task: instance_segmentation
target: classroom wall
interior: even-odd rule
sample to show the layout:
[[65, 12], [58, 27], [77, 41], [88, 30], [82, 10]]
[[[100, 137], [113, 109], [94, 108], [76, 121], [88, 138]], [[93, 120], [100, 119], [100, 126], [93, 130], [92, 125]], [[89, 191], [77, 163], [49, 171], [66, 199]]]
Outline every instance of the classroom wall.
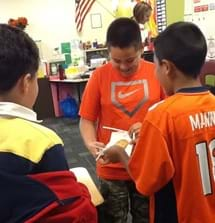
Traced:
[[[29, 24], [26, 28], [26, 32], [35, 40], [41, 40], [41, 45], [40, 43], [43, 58], [48, 59], [53, 58], [53, 49], [60, 46], [60, 43], [70, 41], [73, 39], [80, 39], [83, 41], [94, 41], [96, 38], [99, 43], [104, 43], [105, 41], [107, 27], [114, 18], [119, 16], [132, 16], [128, 14], [130, 5], [126, 4], [127, 0], [119, 0], [118, 2], [120, 7], [118, 11], [113, 11], [111, 3], [111, 0], [96, 0], [86, 17], [83, 28], [83, 32], [79, 34], [76, 32], [76, 28], [74, 24], [75, 12], [75, 0], [21, 0], [0, 0], [0, 23], [6, 23], [10, 18], [17, 19], [17, 17], [27, 17]], [[184, 6], [184, 0], [178, 0], [176, 6], [176, 1], [170, 0], [166, 0], [167, 8], [167, 24], [180, 20], [183, 20]], [[102, 28], [91, 28], [91, 15], [99, 13], [101, 16]]]
[[[0, 23], [7, 23], [10, 18], [17, 19], [17, 17], [27, 17], [29, 24], [26, 28], [26, 32], [35, 40], [41, 40], [42, 49], [42, 53], [44, 58], [48, 59], [53, 57], [53, 50], [55, 47], [59, 47], [61, 42], [65, 42], [70, 41], [73, 39], [81, 39], [84, 41], [97, 39], [100, 43], [105, 41], [105, 35], [107, 28], [109, 24], [114, 18], [114, 14], [111, 14], [110, 0], [97, 0], [92, 7], [90, 11], [86, 17], [83, 29], [83, 32], [79, 35], [76, 31], [74, 23], [75, 13], [75, 0], [24, 0], [20, 1], [16, 0], [0, 0]], [[102, 16], [102, 28], [92, 29], [91, 26], [91, 22], [90, 15], [93, 13], [100, 13]]]
[[172, 0], [166, 0], [166, 4], [167, 20], [167, 25], [168, 25], [175, 22], [179, 21], [183, 21], [184, 19], [184, 1], [186, 0], [176, 0], [178, 1]]
[[[87, 15], [85, 19], [83, 30], [83, 32], [78, 36], [84, 41], [90, 40], [92, 41], [96, 39], [97, 39], [97, 41], [101, 43], [105, 43], [106, 36], [106, 32], [109, 25], [115, 18], [116, 17], [116, 13], [112, 10], [111, 0], [96, 0], [92, 7], [90, 11]], [[91, 25], [91, 15], [94, 14], [99, 14], [101, 15], [101, 19], [102, 27], [100, 28], [92, 28]]]
[[42, 40], [43, 49], [43, 53], [46, 57], [50, 57], [54, 48], [58, 46], [60, 41], [69, 41], [72, 37], [77, 38], [77, 35], [74, 28], [69, 28], [74, 26], [74, 22], [72, 18], [74, 17], [74, 11], [72, 10], [74, 7], [74, 1], [68, 0], [55, 1], [51, 0], [24, 0], [20, 1], [14, 0], [1, 0], [0, 15], [0, 22], [7, 22], [9, 18], [26, 17], [28, 20], [29, 25], [26, 28], [26, 32], [35, 40]]

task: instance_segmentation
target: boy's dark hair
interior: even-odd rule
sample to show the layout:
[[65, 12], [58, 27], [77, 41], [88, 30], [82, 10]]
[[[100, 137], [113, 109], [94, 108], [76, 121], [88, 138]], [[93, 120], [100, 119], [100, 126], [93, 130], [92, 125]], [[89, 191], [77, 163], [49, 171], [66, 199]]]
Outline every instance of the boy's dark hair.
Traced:
[[134, 6], [133, 11], [133, 15], [132, 19], [133, 18], [139, 23], [143, 20], [144, 16], [148, 11], [152, 11], [152, 7], [147, 3], [142, 1], [143, 2], [139, 2]]
[[138, 24], [133, 20], [129, 18], [118, 18], [111, 23], [108, 29], [106, 37], [106, 43], [108, 48], [113, 47], [126, 48], [132, 46], [134, 46], [136, 50], [137, 49], [141, 48], [142, 44], [140, 29]]
[[199, 28], [195, 24], [188, 22], [177, 22], [169, 26], [162, 32], [158, 35], [154, 42], [155, 54], [159, 62], [165, 59], [171, 62], [182, 72], [190, 77], [195, 78], [199, 75], [202, 65], [204, 64], [207, 51], [207, 46], [205, 38], [203, 34]]
[[4, 24], [0, 24], [0, 93], [4, 93], [14, 87], [20, 77], [25, 74], [30, 73], [33, 77], [38, 69], [39, 63], [39, 54], [37, 46], [35, 43], [25, 32], [18, 28], [12, 27], [8, 25]]

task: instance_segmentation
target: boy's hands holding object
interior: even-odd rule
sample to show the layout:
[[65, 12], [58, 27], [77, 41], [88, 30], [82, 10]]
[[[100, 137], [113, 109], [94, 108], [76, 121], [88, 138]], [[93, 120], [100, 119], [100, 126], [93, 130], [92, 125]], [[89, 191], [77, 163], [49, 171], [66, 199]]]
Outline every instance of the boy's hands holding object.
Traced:
[[142, 124], [141, 122], [137, 122], [135, 123], [129, 128], [128, 133], [132, 140], [130, 143], [132, 144], [136, 144], [137, 141], [139, 137], [141, 126], [142, 128]]
[[92, 155], [96, 158], [100, 152], [101, 151], [105, 148], [105, 144], [101, 142], [95, 141], [91, 142], [86, 146], [89, 148], [89, 149]]
[[[132, 151], [133, 145], [129, 143], [133, 140], [129, 135], [128, 131], [123, 130], [109, 127], [104, 126], [103, 128], [107, 129], [112, 130], [110, 141], [108, 143], [105, 147], [106, 148], [101, 149], [97, 156], [96, 161], [100, 159], [101, 163], [105, 164], [111, 162], [119, 162], [116, 157], [113, 156], [116, 151], [117, 154], [117, 148], [121, 150], [123, 149], [128, 155], [129, 156], [130, 156]], [[109, 151], [110, 150], [112, 151]], [[107, 154], [109, 155], [106, 155]]]
[[121, 158], [121, 153], [126, 153], [125, 150], [129, 143], [126, 139], [122, 139], [118, 141], [113, 145], [109, 147], [105, 147], [107, 148], [103, 151], [103, 155], [99, 158], [101, 158], [100, 161], [102, 164], [115, 163], [119, 162], [121, 161], [120, 156]]

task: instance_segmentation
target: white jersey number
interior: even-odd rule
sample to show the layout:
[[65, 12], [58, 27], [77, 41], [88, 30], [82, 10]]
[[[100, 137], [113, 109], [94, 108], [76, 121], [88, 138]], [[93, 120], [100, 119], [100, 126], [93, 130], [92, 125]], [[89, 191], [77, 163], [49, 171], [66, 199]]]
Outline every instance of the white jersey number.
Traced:
[[[215, 181], [215, 139], [213, 140], [207, 144], [206, 142], [202, 142], [196, 145], [196, 152], [198, 156], [199, 165], [200, 169], [201, 181], [202, 181], [203, 193], [205, 195], [211, 194], [212, 192], [212, 186], [211, 186]], [[210, 170], [212, 170], [212, 174], [213, 176], [214, 182], [211, 182], [210, 175]], [[211, 168], [209, 164], [209, 163], [209, 159], [211, 159]]]

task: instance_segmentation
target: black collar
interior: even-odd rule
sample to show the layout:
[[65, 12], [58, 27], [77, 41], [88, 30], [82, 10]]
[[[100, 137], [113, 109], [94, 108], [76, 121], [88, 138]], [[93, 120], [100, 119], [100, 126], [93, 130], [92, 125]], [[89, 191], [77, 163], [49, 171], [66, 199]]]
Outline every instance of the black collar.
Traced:
[[178, 92], [175, 93], [193, 93], [204, 92], [209, 90], [207, 87], [203, 86], [199, 86], [197, 87], [183, 88], [182, 88], [176, 91]]

